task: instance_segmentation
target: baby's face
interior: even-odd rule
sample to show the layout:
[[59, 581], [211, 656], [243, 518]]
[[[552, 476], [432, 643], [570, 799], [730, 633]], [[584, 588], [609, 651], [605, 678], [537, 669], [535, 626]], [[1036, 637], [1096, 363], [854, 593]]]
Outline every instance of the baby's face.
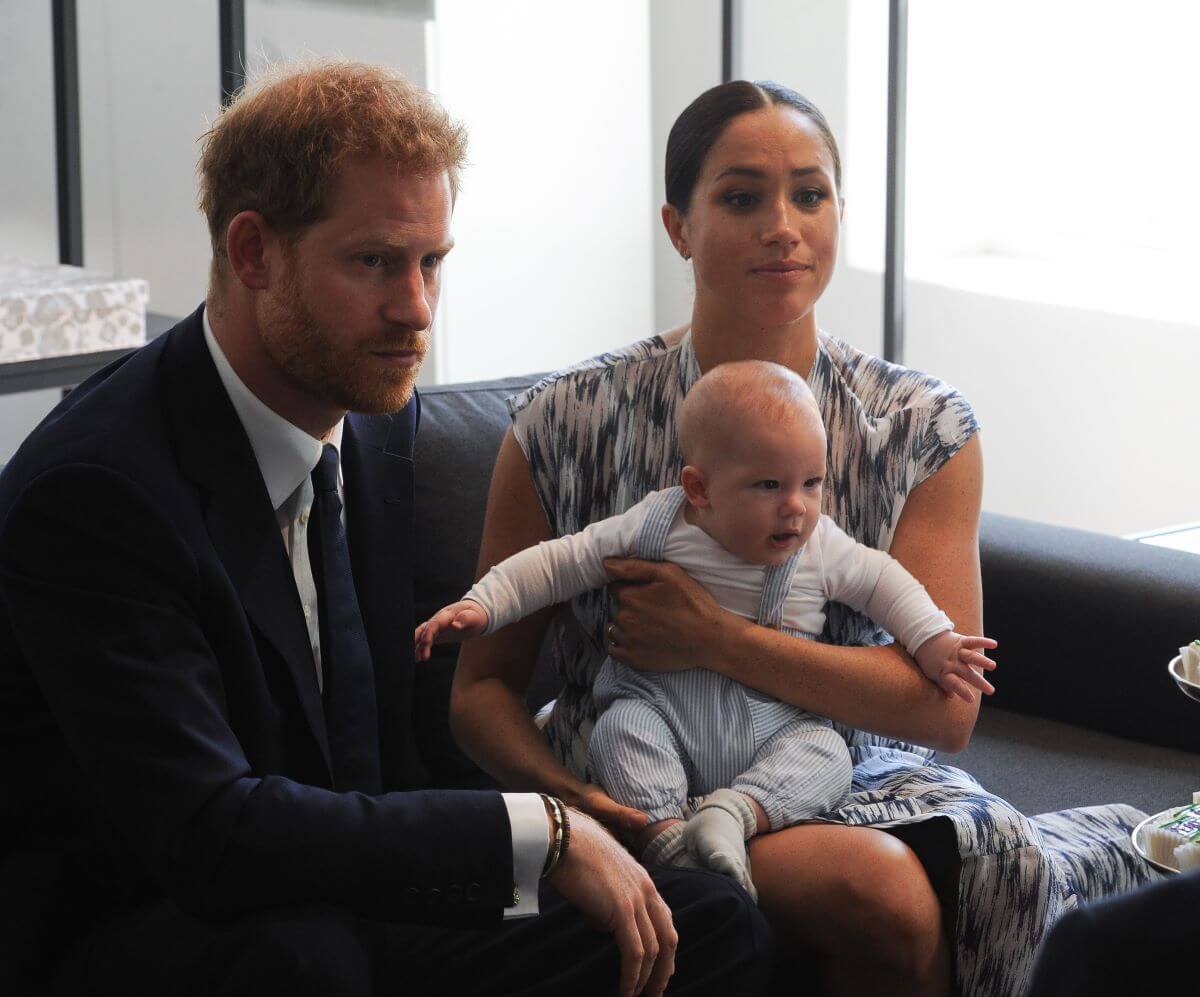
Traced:
[[709, 506], [703, 518], [704, 529], [727, 550], [746, 562], [767, 565], [782, 563], [807, 542], [820, 517], [826, 462], [826, 438], [817, 415], [804, 414], [774, 422], [761, 421], [741, 428], [741, 438], [708, 459], [704, 471], [708, 485]]

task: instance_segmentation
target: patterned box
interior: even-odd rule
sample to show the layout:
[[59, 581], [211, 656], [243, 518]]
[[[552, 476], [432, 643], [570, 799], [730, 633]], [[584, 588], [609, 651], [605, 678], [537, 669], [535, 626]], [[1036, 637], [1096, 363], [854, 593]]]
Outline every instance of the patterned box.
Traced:
[[0, 363], [141, 346], [146, 340], [147, 281], [139, 279], [118, 279], [106, 274], [66, 265], [31, 265], [0, 262]]

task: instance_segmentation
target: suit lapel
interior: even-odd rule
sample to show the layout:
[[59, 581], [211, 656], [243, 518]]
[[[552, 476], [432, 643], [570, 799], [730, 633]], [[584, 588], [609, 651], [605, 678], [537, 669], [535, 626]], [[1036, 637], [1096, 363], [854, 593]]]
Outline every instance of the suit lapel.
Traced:
[[181, 324], [164, 357], [164, 393], [182, 472], [210, 493], [205, 518], [212, 544], [239, 596], [248, 618], [285, 661], [292, 676], [301, 709], [321, 751], [332, 785], [330, 755], [321, 698], [307, 628], [279, 527], [250, 443], [216, 371], [204, 340], [199, 310]]
[[371, 652], [375, 675], [384, 789], [418, 786], [424, 782], [411, 722], [413, 674], [412, 646], [413, 606], [411, 575], [411, 538], [414, 474], [412, 458], [417, 406], [416, 398], [403, 410], [390, 416], [371, 417], [352, 415], [347, 418], [341, 453], [347, 516], [347, 532], [356, 589]]

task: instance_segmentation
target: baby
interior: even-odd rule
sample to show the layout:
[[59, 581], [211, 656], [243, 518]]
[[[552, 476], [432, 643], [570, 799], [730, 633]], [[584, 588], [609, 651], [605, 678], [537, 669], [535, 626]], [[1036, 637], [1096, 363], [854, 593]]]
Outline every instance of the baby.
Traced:
[[[434, 640], [460, 639], [494, 631], [537, 610], [607, 584], [604, 558], [630, 556], [676, 563], [707, 588], [721, 607], [794, 636], [816, 639], [824, 627], [826, 602], [834, 599], [870, 616], [906, 647], [930, 681], [970, 701], [970, 687], [994, 691], [981, 672], [996, 667], [980, 650], [997, 646], [990, 638], [960, 636], [917, 581], [888, 554], [855, 542], [820, 512], [826, 461], [826, 437], [817, 404], [803, 378], [775, 363], [745, 361], [717, 366], [694, 385], [679, 410], [678, 437], [684, 463], [679, 486], [652, 493], [624, 513], [521, 552], [495, 566], [458, 602], [442, 609], [416, 631], [417, 658], [427, 659]], [[589, 743], [590, 767], [609, 796], [650, 816], [642, 859], [648, 863], [705, 866], [734, 877], [753, 894], [746, 843], [753, 835], [813, 818], [837, 806], [849, 792], [853, 768], [847, 746], [827, 719], [779, 701], [710, 670], [639, 672], [608, 657], [598, 671], [593, 690], [599, 716]]]

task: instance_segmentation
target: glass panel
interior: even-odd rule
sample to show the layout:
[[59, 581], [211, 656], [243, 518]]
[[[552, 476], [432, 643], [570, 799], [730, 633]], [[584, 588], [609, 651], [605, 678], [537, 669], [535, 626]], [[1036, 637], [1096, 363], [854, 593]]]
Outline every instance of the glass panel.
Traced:
[[5, 0], [0, 33], [0, 128], [4, 137], [4, 154], [0, 158], [0, 259], [50, 265], [58, 261], [53, 53], [51, 7], [43, 0]]
[[651, 173], [650, 20], [647, 0], [508, 0], [485, 4], [464, 0], [437, 0], [434, 89], [470, 132], [470, 162], [456, 209], [456, 246], [447, 269], [441, 375], [444, 380], [463, 380], [542, 370], [567, 364], [650, 335], [654, 330]]
[[216, 2], [161, 3], [156, 0], [95, 0], [78, 4], [84, 215], [85, 266], [148, 280], [151, 311], [182, 317], [193, 310], [204, 297], [210, 256], [206, 225], [196, 206], [197, 139], [219, 108], [218, 12]]
[[1194, 292], [1200, 205], [1194, 174], [1200, 151], [1194, 108], [1200, 72], [1192, 50], [1200, 29], [1200, 7], [1163, 0], [1142, 3], [1016, 0], [1003, 4], [927, 0], [910, 6], [908, 175], [909, 309], [907, 361], [952, 381], [971, 399], [986, 430], [985, 509], [1120, 534], [1194, 520], [1200, 504], [1200, 479], [1190, 458], [1196, 437], [1195, 371], [1200, 368], [1200, 311]]

